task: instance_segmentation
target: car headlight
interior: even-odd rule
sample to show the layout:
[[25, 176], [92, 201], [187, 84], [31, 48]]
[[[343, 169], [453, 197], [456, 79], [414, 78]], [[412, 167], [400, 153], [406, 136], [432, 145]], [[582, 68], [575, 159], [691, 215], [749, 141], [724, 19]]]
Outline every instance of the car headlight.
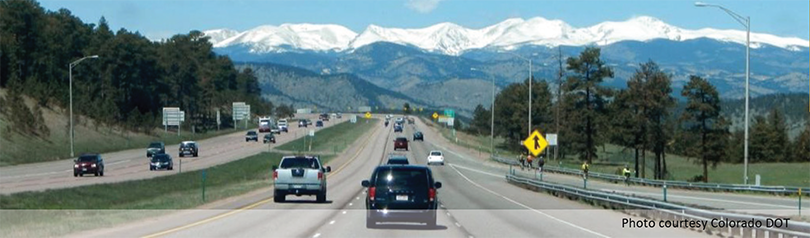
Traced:
[[94, 168], [98, 165], [95, 164], [91, 164], [91, 167]]
[[74, 164], [74, 168], [78, 168], [80, 166], [78, 164]]

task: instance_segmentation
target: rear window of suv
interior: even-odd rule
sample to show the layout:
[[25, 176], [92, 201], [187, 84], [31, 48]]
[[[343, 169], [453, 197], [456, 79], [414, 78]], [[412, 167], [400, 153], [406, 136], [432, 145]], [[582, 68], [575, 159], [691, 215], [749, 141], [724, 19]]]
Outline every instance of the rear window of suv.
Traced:
[[96, 161], [96, 156], [90, 155], [86, 156], [80, 156], [78, 159], [79, 162], [92, 162]]
[[397, 138], [396, 137], [396, 141], [400, 142], [404, 142], [407, 141], [407, 138], [401, 137]]
[[421, 188], [426, 188], [429, 184], [427, 170], [419, 168], [381, 168], [378, 172], [374, 185], [378, 187], [398, 187]]
[[280, 168], [284, 169], [293, 168], [303, 168], [318, 169], [320, 168], [317, 159], [313, 158], [290, 158], [288, 159], [284, 159], [281, 163]]

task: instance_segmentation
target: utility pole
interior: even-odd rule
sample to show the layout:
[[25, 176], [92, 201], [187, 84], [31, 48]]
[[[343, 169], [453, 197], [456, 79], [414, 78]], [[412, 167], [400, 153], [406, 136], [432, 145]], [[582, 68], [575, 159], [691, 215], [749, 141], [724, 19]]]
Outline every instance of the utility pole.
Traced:
[[558, 78], [557, 103], [556, 112], [556, 126], [557, 140], [557, 144], [554, 149], [554, 159], [559, 159], [559, 152], [558, 152], [560, 144], [560, 110], [562, 102], [563, 102], [561, 94], [562, 88], [562, 79], [564, 74], [562, 64], [562, 59], [561, 48], [562, 47], [558, 46], [558, 61], [559, 65]]

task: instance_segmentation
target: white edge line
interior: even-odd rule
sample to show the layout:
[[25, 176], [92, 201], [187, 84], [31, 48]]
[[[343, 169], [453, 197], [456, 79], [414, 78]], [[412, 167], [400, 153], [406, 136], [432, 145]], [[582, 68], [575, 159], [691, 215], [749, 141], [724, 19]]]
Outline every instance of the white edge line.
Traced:
[[580, 226], [574, 224], [560, 219], [540, 211], [532, 208], [528, 206], [513, 200], [505, 196], [501, 195], [478, 184], [474, 182], [467, 177], [463, 174], [457, 169], [456, 170], [456, 165], [450, 164], [451, 168], [455, 171], [466, 180], [477, 187], [490, 193], [500, 197], [515, 204], [540, 214], [557, 221], [564, 224], [568, 225], [586, 232], [602, 237], [608, 238], [610, 237], [599, 233]]

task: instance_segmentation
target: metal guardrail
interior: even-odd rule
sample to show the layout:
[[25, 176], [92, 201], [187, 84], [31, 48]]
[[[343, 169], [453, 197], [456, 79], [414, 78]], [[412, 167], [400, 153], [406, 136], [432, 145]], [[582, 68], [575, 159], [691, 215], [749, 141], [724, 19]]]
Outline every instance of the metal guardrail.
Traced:
[[[797, 194], [801, 188], [802, 194], [806, 196], [810, 195], [810, 187], [780, 186], [761, 186], [737, 184], [708, 183], [665, 180], [657, 180], [629, 177], [628, 182], [636, 184], [640, 184], [650, 186], [658, 186], [677, 187], [691, 189], [716, 190], [729, 191], [738, 191], [757, 192], [783, 194]], [[589, 172], [587, 177], [617, 182], [624, 182], [626, 177], [619, 175], [593, 172]], [[553, 166], [544, 166], [543, 170], [549, 172], [582, 176], [582, 170]], [[496, 156], [491, 159], [502, 163], [514, 165], [519, 165], [519, 162], [514, 159], [508, 159]]]
[[[577, 188], [570, 186], [550, 183], [537, 180], [512, 174], [506, 174], [506, 180], [511, 183], [516, 183], [529, 186], [533, 186], [537, 188], [578, 197], [584, 199], [592, 200], [609, 203], [618, 206], [647, 210], [654, 210], [666, 213], [666, 217], [670, 217], [675, 218], [672, 220], [686, 218], [707, 221], [711, 222], [713, 219], [739, 221], [748, 221], [761, 222], [762, 227], [743, 228], [708, 228], [721, 232], [733, 233], [736, 231], [742, 235], [753, 234], [752, 237], [810, 237], [810, 224], [795, 221], [790, 223], [786, 228], [777, 228], [765, 226], [769, 219], [774, 219], [760, 216], [712, 211], [684, 206], [648, 199], [641, 198]], [[755, 230], [762, 231], [766, 236], [757, 235]]]

